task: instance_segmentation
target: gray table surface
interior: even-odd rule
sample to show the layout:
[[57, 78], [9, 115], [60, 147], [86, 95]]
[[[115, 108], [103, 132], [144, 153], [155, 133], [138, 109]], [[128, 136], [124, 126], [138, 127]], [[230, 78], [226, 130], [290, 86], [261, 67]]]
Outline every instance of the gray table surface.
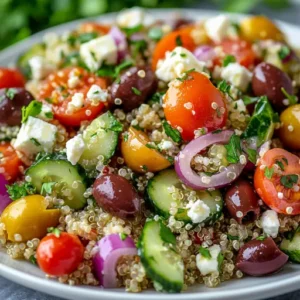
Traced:
[[[21, 286], [5, 279], [0, 276], [0, 300], [24, 300], [28, 299], [33, 300], [60, 300], [60, 298], [50, 296], [27, 288]], [[274, 18], [288, 22], [293, 23], [300, 26], [300, 0], [293, 0], [294, 4], [290, 8], [283, 11], [272, 11], [266, 8], [262, 7], [258, 8], [254, 13], [261, 14], [265, 14]], [[284, 295], [273, 298], [271, 299], [275, 300], [300, 300], [300, 291], [295, 292]], [[198, 8], [209, 9], [214, 9], [213, 5], [208, 3], [201, 3], [197, 5]], [[299, 3], [297, 6], [297, 2]]]

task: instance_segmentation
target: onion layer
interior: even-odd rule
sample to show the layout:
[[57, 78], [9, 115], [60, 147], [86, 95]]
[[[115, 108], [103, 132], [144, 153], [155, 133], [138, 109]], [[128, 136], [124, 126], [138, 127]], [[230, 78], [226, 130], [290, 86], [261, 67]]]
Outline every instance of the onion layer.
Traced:
[[114, 40], [117, 46], [118, 50], [118, 60], [120, 61], [125, 58], [128, 53], [128, 46], [127, 42], [126, 37], [122, 31], [117, 27], [113, 26], [115, 27], [112, 27], [109, 33]]
[[0, 215], [6, 207], [7, 206], [11, 203], [11, 200], [7, 192], [6, 186], [8, 183], [2, 174], [0, 174]]
[[200, 176], [193, 171], [191, 167], [191, 162], [194, 156], [209, 146], [215, 144], [224, 144], [228, 143], [234, 131], [226, 130], [218, 133], [209, 133], [205, 135], [199, 137], [193, 140], [188, 144], [185, 147], [177, 156], [175, 159], [175, 170], [177, 174], [184, 184], [196, 190], [202, 190], [210, 188], [217, 188], [222, 187], [227, 185], [238, 177], [241, 173], [245, 166], [245, 165], [240, 163], [232, 164], [225, 168], [220, 172], [211, 176], [208, 176], [203, 173]]
[[216, 55], [214, 50], [211, 46], [205, 45], [203, 45], [198, 47], [194, 50], [194, 54], [196, 58], [200, 61], [204, 61], [205, 62], [210, 61], [214, 59]]

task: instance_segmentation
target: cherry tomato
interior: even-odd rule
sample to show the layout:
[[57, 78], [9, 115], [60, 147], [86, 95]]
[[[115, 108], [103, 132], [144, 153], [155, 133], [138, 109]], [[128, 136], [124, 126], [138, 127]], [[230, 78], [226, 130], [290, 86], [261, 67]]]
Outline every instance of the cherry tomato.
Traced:
[[81, 24], [81, 26], [79, 28], [79, 32], [84, 33], [88, 33], [95, 32], [100, 34], [103, 35], [107, 34], [110, 30], [110, 26], [109, 25], [99, 24], [95, 22], [88, 22]]
[[17, 179], [17, 178], [21, 173], [20, 168], [22, 165], [22, 163], [17, 154], [13, 148], [10, 144], [11, 143], [6, 143], [0, 142], [0, 169], [3, 169], [3, 172], [1, 171], [4, 175], [7, 181], [13, 181]]
[[[66, 68], [48, 76], [40, 91], [38, 98], [42, 101], [50, 101], [53, 105], [55, 119], [59, 120], [62, 124], [70, 126], [80, 126], [81, 121], [92, 120], [98, 116], [105, 106], [101, 101], [96, 107], [85, 97], [90, 88], [93, 84], [97, 85], [104, 89], [107, 87], [106, 80], [89, 73], [84, 69], [77, 67], [72, 67], [70, 68]], [[84, 103], [83, 107], [76, 110], [69, 111], [68, 106], [72, 99], [75, 93], [82, 93], [84, 96]], [[74, 88], [74, 86], [70, 87], [69, 80], [73, 75], [80, 79]]]
[[174, 128], [180, 127], [181, 134], [184, 140], [192, 140], [194, 137], [194, 130], [205, 127], [209, 132], [223, 127], [226, 123], [227, 117], [227, 109], [222, 95], [219, 90], [215, 87], [205, 75], [197, 72], [191, 72], [183, 82], [175, 81], [171, 84], [164, 98], [164, 111], [166, 118]]
[[[300, 214], [300, 194], [299, 187], [300, 165], [299, 157], [283, 149], [275, 148], [266, 152], [260, 161], [260, 163], [256, 169], [254, 179], [254, 185], [257, 192], [264, 202], [271, 208], [279, 213], [294, 215]], [[260, 167], [264, 165], [264, 169]], [[278, 170], [279, 168], [280, 172], [273, 170]]]
[[188, 27], [190, 28], [184, 28], [170, 33], [163, 37], [158, 43], [155, 48], [153, 52], [152, 61], [152, 67], [154, 71], [159, 60], [164, 58], [166, 52], [171, 51], [178, 46], [181, 46], [191, 51], [195, 49], [196, 45], [191, 35], [192, 28]]
[[40, 268], [46, 273], [53, 276], [60, 276], [67, 275], [75, 271], [83, 260], [84, 248], [79, 238], [75, 235], [64, 232], [59, 232], [57, 233], [52, 233], [43, 238], [40, 243], [37, 250], [37, 261]]
[[23, 76], [18, 70], [14, 69], [4, 68], [0, 68], [0, 89], [3, 88], [23, 87], [24, 87], [25, 83], [25, 80]]
[[233, 55], [236, 59], [238, 63], [246, 67], [250, 67], [251, 66], [255, 63], [256, 57], [256, 56], [252, 48], [251, 44], [246, 41], [242, 40], [233, 40], [227, 39], [221, 42], [220, 46], [222, 47], [223, 51], [226, 55]]
[[130, 127], [128, 131], [128, 138], [126, 139], [123, 138], [121, 145], [121, 149], [123, 157], [127, 166], [136, 172], [143, 173], [148, 171], [152, 172], [156, 172], [166, 168], [170, 166], [170, 162], [162, 155], [154, 149], [150, 149], [145, 145], [150, 142], [150, 141], [147, 135], [141, 131], [137, 130], [132, 127]]

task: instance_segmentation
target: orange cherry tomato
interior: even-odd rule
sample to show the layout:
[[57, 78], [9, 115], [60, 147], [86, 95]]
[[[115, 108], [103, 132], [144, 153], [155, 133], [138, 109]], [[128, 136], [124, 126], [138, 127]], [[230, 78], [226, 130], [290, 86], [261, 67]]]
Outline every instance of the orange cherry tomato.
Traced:
[[170, 166], [170, 163], [164, 156], [154, 149], [151, 149], [146, 146], [150, 141], [147, 135], [141, 131], [137, 130], [132, 127], [130, 127], [128, 131], [128, 139], [122, 139], [121, 148], [122, 154], [125, 161], [126, 165], [134, 171], [140, 173], [144, 173], [148, 171], [152, 172], [156, 172], [166, 168]]
[[110, 26], [109, 25], [99, 24], [95, 22], [88, 22], [81, 24], [81, 26], [79, 28], [79, 32], [84, 33], [88, 33], [95, 32], [100, 34], [103, 35], [107, 34], [110, 30]]
[[6, 180], [11, 181], [9, 182], [16, 180], [19, 175], [21, 174], [21, 170], [20, 169], [22, 165], [22, 163], [18, 156], [16, 152], [10, 144], [11, 143], [4, 142], [0, 142], [0, 169], [2, 169], [1, 173], [3, 173]]
[[40, 268], [46, 273], [53, 276], [60, 276], [67, 275], [75, 271], [83, 260], [84, 251], [84, 247], [81, 242], [79, 238], [75, 235], [64, 232], [59, 232], [57, 233], [52, 233], [43, 238], [40, 243], [37, 249], [37, 262]]
[[[254, 185], [257, 192], [263, 201], [272, 209], [279, 213], [294, 215], [300, 214], [300, 191], [296, 191], [299, 189], [300, 161], [299, 157], [283, 149], [275, 148], [266, 152], [255, 171], [254, 180]], [[267, 167], [261, 168], [262, 165]], [[298, 185], [298, 188], [293, 188]], [[280, 172], [276, 171], [278, 168]]]
[[[49, 75], [45, 82], [42, 86], [39, 94], [38, 99], [42, 101], [50, 101], [53, 105], [54, 114], [55, 118], [63, 124], [69, 126], [80, 126], [82, 121], [91, 120], [97, 117], [104, 107], [104, 105], [101, 101], [97, 106], [92, 105], [91, 101], [87, 99], [86, 95], [90, 88], [93, 84], [97, 85], [104, 89], [108, 86], [105, 79], [96, 76], [79, 67], [69, 67], [61, 70], [53, 74]], [[68, 105], [71, 101], [75, 93], [82, 93], [84, 96], [84, 103], [82, 108], [71, 110], [68, 109]], [[69, 87], [68, 81], [74, 74], [79, 80], [75, 87]]]
[[18, 70], [14, 69], [4, 68], [0, 68], [0, 88], [7, 88], [20, 87], [24, 87], [25, 83], [25, 80], [23, 76]]
[[153, 52], [152, 61], [152, 69], [155, 70], [158, 62], [159, 60], [164, 58], [166, 52], [171, 51], [178, 46], [181, 46], [191, 51], [195, 49], [196, 45], [191, 35], [192, 27], [187, 27], [189, 28], [183, 28], [179, 30], [170, 33], [163, 37], [157, 44]]
[[256, 56], [252, 48], [251, 44], [246, 41], [242, 40], [234, 40], [226, 39], [219, 45], [222, 47], [223, 51], [226, 55], [233, 55], [236, 59], [238, 63], [248, 68], [254, 64], [256, 59]]
[[193, 72], [189, 74], [187, 79], [182, 82], [175, 80], [170, 86], [164, 98], [164, 110], [165, 116], [172, 126], [178, 129], [181, 133], [183, 139], [188, 141], [194, 139], [194, 131], [200, 128], [206, 128], [209, 132], [225, 126], [227, 118], [227, 108], [222, 94], [211, 82], [207, 76], [197, 72]]

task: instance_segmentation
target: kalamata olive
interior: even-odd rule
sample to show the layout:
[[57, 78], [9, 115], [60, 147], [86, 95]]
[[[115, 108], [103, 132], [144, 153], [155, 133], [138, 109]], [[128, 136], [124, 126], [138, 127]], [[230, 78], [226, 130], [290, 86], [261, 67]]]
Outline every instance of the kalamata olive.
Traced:
[[246, 274], [254, 276], [261, 276], [269, 274], [277, 271], [283, 267], [288, 260], [288, 256], [281, 251], [277, 246], [271, 237], [260, 240], [255, 239], [250, 241], [240, 248], [236, 261], [236, 267]]
[[283, 100], [287, 98], [282, 91], [283, 87], [287, 93], [293, 95], [293, 89], [292, 82], [288, 75], [284, 72], [278, 68], [273, 65], [263, 62], [256, 66], [253, 73], [252, 83], [252, 87], [253, 91], [256, 96], [262, 96], [266, 95], [270, 101], [276, 109], [281, 109], [285, 108]]
[[0, 89], [0, 125], [4, 125], [13, 126], [21, 124], [22, 114], [21, 110], [23, 106], [27, 106], [34, 98], [30, 93], [23, 88], [12, 88], [6, 89], [2, 88], [4, 89]]
[[225, 201], [229, 214], [236, 220], [241, 224], [243, 223], [245, 224], [253, 221], [257, 219], [260, 213], [260, 208], [258, 202], [258, 198], [254, 191], [254, 187], [247, 181], [243, 179], [240, 179], [235, 182], [232, 185], [227, 191], [225, 197]]
[[130, 182], [123, 177], [118, 175], [113, 174], [109, 174], [98, 177], [95, 181], [93, 187], [93, 195], [98, 205], [104, 208], [108, 212], [121, 218], [129, 218], [134, 216], [139, 213], [141, 204], [141, 199]]
[[155, 92], [157, 85], [157, 81], [153, 72], [150, 67], [132, 67], [123, 73], [120, 78], [119, 82], [114, 82], [111, 89], [112, 101], [116, 104], [115, 100], [119, 98], [122, 102], [122, 108], [127, 112], [141, 105], [151, 94]]

